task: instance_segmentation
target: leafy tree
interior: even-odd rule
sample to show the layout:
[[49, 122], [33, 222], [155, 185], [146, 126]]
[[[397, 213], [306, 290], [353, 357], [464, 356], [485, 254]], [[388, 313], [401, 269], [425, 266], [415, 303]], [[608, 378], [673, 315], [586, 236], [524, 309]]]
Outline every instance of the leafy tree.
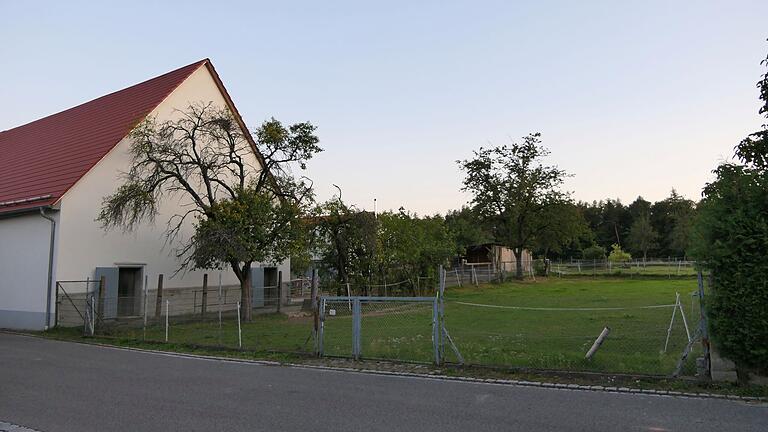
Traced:
[[[631, 224], [632, 216], [629, 208], [625, 206], [617, 199], [608, 199], [590, 203], [580, 202], [576, 204], [584, 215], [590, 229], [594, 235], [594, 240], [598, 245], [608, 248], [615, 243], [620, 244], [622, 240], [627, 234], [628, 229]], [[637, 200], [634, 204], [637, 206]]]
[[612, 249], [608, 257], [608, 260], [614, 263], [621, 263], [629, 261], [632, 259], [631, 255], [627, 252], [622, 250], [621, 246], [617, 244], [613, 244]]
[[458, 254], [464, 254], [469, 246], [483, 244], [492, 242], [493, 238], [487, 226], [485, 226], [479, 215], [470, 207], [464, 206], [459, 210], [453, 210], [448, 212], [445, 217], [445, 223], [446, 227], [455, 240], [456, 247], [455, 252]]
[[658, 238], [658, 235], [650, 223], [650, 217], [647, 213], [637, 217], [632, 224], [627, 239], [627, 243], [633, 252], [641, 252], [645, 261], [647, 258], [648, 250], [655, 246]]
[[[736, 161], [723, 163], [714, 170], [715, 180], [705, 186], [696, 221], [693, 254], [711, 272], [713, 287], [706, 304], [713, 338], [722, 354], [736, 363], [740, 382], [745, 382], [748, 376], [745, 372], [747, 368], [757, 368], [766, 373], [768, 362], [768, 246], [768, 124], [761, 130], [750, 135], [739, 143], [735, 150]], [[759, 82], [760, 97], [764, 104], [759, 112], [768, 118], [768, 70]], [[768, 57], [761, 63], [768, 67]]]
[[684, 244], [689, 233], [685, 230], [693, 216], [695, 206], [693, 201], [687, 199], [677, 193], [675, 189], [672, 189], [670, 196], [653, 204], [651, 208], [651, 222], [655, 231], [659, 234], [658, 251], [662, 256], [669, 255], [679, 256], [685, 254], [686, 245]]
[[669, 236], [669, 249], [676, 255], [685, 258], [687, 257], [687, 252], [691, 243], [691, 236], [693, 221], [695, 218], [695, 210], [693, 209], [689, 212], [684, 212], [676, 213], [673, 220], [673, 226]]
[[602, 260], [606, 258], [606, 250], [601, 246], [594, 244], [582, 250], [582, 258], [585, 259], [598, 260]]
[[546, 218], [549, 209], [554, 205], [570, 202], [570, 195], [560, 189], [567, 174], [555, 166], [545, 166], [541, 162], [550, 152], [542, 146], [539, 133], [533, 133], [523, 138], [522, 142], [490, 148], [481, 148], [475, 152], [472, 159], [457, 161], [465, 174], [463, 190], [473, 193], [472, 205], [482, 220], [490, 227], [496, 241], [510, 248], [515, 255], [517, 266], [516, 277], [523, 278], [522, 254], [524, 250], [535, 246], [536, 238], [552, 226], [552, 221]]
[[455, 241], [446, 227], [443, 219], [439, 216], [426, 217], [420, 218], [401, 209], [397, 212], [383, 212], [378, 217], [379, 226], [378, 233], [378, 259], [379, 273], [385, 279], [381, 281], [391, 283], [404, 280], [410, 281], [413, 286], [418, 276], [427, 276], [436, 277], [436, 264], [444, 263], [455, 254]]
[[323, 265], [326, 271], [335, 277], [339, 294], [344, 286], [348, 283], [356, 285], [366, 285], [370, 283], [373, 276], [376, 264], [377, 248], [377, 223], [373, 213], [360, 210], [345, 203], [339, 194], [314, 209], [314, 216], [311, 218], [315, 236], [313, 247], [319, 254]]
[[591, 240], [591, 233], [581, 212], [573, 203], [564, 201], [559, 203], [552, 204], [546, 208], [543, 217], [550, 221], [549, 227], [538, 234], [535, 239], [536, 248], [542, 253], [543, 257], [548, 258], [551, 252], [559, 254], [572, 243], [581, 240]]
[[[104, 198], [98, 219], [106, 230], [116, 228], [131, 231], [143, 222], [152, 222], [159, 214], [159, 206], [163, 201], [180, 202], [183, 213], [172, 215], [167, 222], [166, 236], [169, 242], [176, 244], [176, 255], [180, 262], [180, 270], [190, 268], [207, 268], [228, 265], [240, 281], [242, 305], [251, 305], [251, 264], [256, 261], [275, 263], [285, 259], [295, 247], [298, 238], [296, 216], [305, 209], [312, 198], [311, 185], [303, 178], [297, 178], [292, 172], [293, 167], [304, 169], [308, 160], [320, 150], [314, 126], [308, 123], [299, 123], [286, 127], [274, 119], [264, 122], [255, 132], [255, 141], [229, 110], [219, 109], [211, 103], [203, 105], [192, 105], [175, 120], [159, 123], [150, 117], [131, 132], [131, 165], [124, 182], [114, 193]], [[190, 217], [195, 219], [195, 234], [189, 238], [182, 238]], [[243, 307], [241, 313], [244, 320], [251, 320], [251, 307]]]
[[[627, 206], [627, 210], [632, 221], [634, 221], [642, 217], [648, 217], [651, 211], [652, 203], [642, 198], [642, 196], [638, 196], [632, 203]], [[631, 225], [630, 228], [631, 231]]]

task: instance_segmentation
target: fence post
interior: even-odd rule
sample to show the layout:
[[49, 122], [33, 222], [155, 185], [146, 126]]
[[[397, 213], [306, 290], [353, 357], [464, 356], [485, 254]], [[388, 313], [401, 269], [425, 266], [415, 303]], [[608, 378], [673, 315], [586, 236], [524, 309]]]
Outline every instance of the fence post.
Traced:
[[[56, 284], [55, 297], [55, 313], [54, 328], [58, 328], [59, 316], [59, 283], [57, 280]], [[86, 282], [86, 294], [88, 290], [88, 285]]]
[[207, 310], [207, 301], [208, 291], [207, 293], [208, 285], [208, 275], [206, 272], [203, 276], [202, 296], [201, 315], [203, 317], [205, 317]]
[[[704, 284], [702, 271], [700, 270], [697, 277], [700, 305], [700, 319], [699, 323], [700, 327], [701, 340], [703, 351], [704, 365], [705, 373], [702, 375], [707, 379], [711, 378], [710, 357], [710, 348], [708, 332], [708, 320], [704, 300]], [[712, 282], [711, 275], [710, 277], [710, 287]]]
[[352, 312], [353, 326], [353, 357], [355, 360], [359, 360], [361, 356], [361, 303], [359, 297], [355, 297], [353, 300], [353, 308]]
[[90, 319], [91, 307], [91, 303], [93, 302], [93, 298], [94, 294], [86, 291], [86, 301], [84, 313], [84, 321], [83, 334], [84, 336], [88, 335], [91, 321]]
[[318, 312], [319, 325], [318, 332], [318, 336], [317, 351], [319, 356], [323, 356], [324, 352], [324, 330], [325, 308], [326, 302], [325, 298], [321, 297], [319, 303]]
[[158, 274], [157, 293], [155, 313], [155, 316], [158, 317], [161, 315], [162, 304], [163, 290], [163, 274]]
[[237, 303], [237, 314], [238, 334], [238, 346], [241, 350], [242, 346], [242, 342], [241, 323], [240, 315], [241, 307], [241, 303], [239, 300]]
[[277, 288], [277, 313], [281, 313], [282, 293], [282, 271], [278, 271]]
[[147, 312], [148, 304], [148, 275], [145, 274], [143, 292], [144, 299], [143, 304], [143, 336], [142, 340], [146, 340], [146, 332], [147, 322], [148, 310]]
[[313, 334], [315, 338], [315, 349], [317, 354], [320, 355], [319, 342], [319, 315], [318, 292], [318, 285], [317, 269], [313, 268], [312, 271], [312, 280], [310, 296], [311, 296], [311, 307], [313, 315]]
[[432, 340], [433, 338], [433, 343], [434, 359], [435, 365], [441, 365], [439, 342], [440, 333], [438, 319], [438, 301], [436, 296], [433, 300], [433, 315], [432, 319], [433, 333]]
[[218, 306], [218, 335], [219, 345], [222, 346], [222, 286], [222, 275], [221, 268], [219, 272], [218, 283], [218, 302], [217, 300]]
[[444, 300], [447, 274], [443, 266], [441, 264], [440, 268], [439, 291], [439, 320], [440, 350], [440, 356], [442, 360], [445, 356], [445, 338], [444, 334], [445, 324], [445, 304]]
[[169, 324], [169, 315], [170, 301], [166, 299], [166, 304], [165, 325], [165, 342], [168, 342]]
[[106, 284], [106, 280], [105, 276], [101, 276], [99, 282], [98, 304], [97, 308], [97, 312], [101, 312], [104, 307], [105, 296]]

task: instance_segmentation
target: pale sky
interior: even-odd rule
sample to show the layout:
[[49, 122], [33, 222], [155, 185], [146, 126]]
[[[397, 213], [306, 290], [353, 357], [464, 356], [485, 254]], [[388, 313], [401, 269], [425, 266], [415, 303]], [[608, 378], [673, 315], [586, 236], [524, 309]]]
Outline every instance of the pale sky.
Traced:
[[342, 187], [345, 199], [369, 210], [377, 197], [380, 210], [402, 207], [424, 214], [460, 207], [469, 198], [460, 192], [462, 177], [455, 160], [470, 157], [472, 150], [490, 143], [499, 145], [537, 130], [553, 153], [549, 161], [575, 175], [566, 185], [579, 200], [618, 198], [627, 203], [639, 195], [653, 201], [666, 197], [672, 188], [695, 200], [717, 163], [731, 156], [734, 145], [762, 124], [755, 85], [764, 69], [759, 64], [768, 51], [768, 1], [509, 2], [453, 1], [324, 2], [80, 2], [0, 1], [0, 130], [9, 129], [207, 57], [211, 59], [247, 123], [253, 128], [272, 115], [283, 122], [312, 121], [326, 150], [311, 163], [307, 175], [314, 180], [320, 200], [334, 193], [333, 183]]

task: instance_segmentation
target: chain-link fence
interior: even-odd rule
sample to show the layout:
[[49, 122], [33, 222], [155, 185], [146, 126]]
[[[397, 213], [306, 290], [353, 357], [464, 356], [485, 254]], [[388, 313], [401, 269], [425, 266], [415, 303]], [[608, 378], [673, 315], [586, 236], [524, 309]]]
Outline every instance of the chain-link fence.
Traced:
[[577, 260], [561, 261], [563, 260], [545, 262], [539, 259], [534, 262], [534, 267], [540, 275], [546, 272], [559, 276], [635, 276], [658, 277], [695, 277], [697, 272], [694, 261], [673, 258], [663, 259], [636, 259], [617, 262], [605, 259], [597, 260]]
[[[253, 317], [248, 320], [239, 286], [182, 289], [148, 290], [137, 296], [107, 297], [99, 284], [89, 280], [58, 283], [57, 324], [80, 327], [87, 334], [140, 340], [237, 349], [300, 352], [342, 357], [423, 362], [451, 362], [478, 365], [596, 372], [671, 375], [685, 353], [681, 374], [695, 375], [697, 357], [702, 357], [701, 302], [702, 289], [693, 278], [570, 278], [554, 276], [504, 283], [491, 266], [466, 266], [443, 271], [432, 289], [427, 281], [402, 288], [404, 296], [329, 296], [322, 293], [318, 279], [286, 282], [281, 286], [254, 287], [249, 309]], [[436, 295], [415, 296], [413, 285]], [[366, 286], [367, 293], [376, 293], [376, 286]]]
[[57, 326], [82, 328], [84, 335], [182, 344], [205, 347], [257, 350], [310, 352], [314, 350], [311, 335], [312, 312], [302, 309], [303, 286], [293, 291], [294, 281], [283, 283], [281, 287], [275, 286], [251, 287], [250, 320], [241, 317], [247, 315], [239, 286], [221, 286], [206, 288], [177, 288], [158, 290], [146, 290], [134, 296], [108, 296], [102, 281], [60, 282], [57, 294]]
[[[564, 370], [573, 370], [657, 374], [671, 374], [681, 354], [691, 337], [691, 328], [698, 323], [698, 311], [681, 313], [683, 306], [671, 298], [669, 304], [630, 306], [581, 307], [556, 304], [536, 306], [517, 306], [509, 304], [487, 304], [452, 300], [449, 294], [445, 307], [446, 325], [466, 362], [470, 364]], [[586, 354], [605, 329], [607, 334], [598, 350], [590, 359]]]
[[321, 297], [320, 302], [320, 312], [319, 353], [322, 355], [423, 362], [430, 362], [434, 360], [438, 341], [434, 336], [438, 330], [437, 298], [433, 297]]
[[[521, 283], [447, 289], [444, 296], [445, 324], [463, 358], [447, 356], [448, 361], [463, 361], [470, 364], [524, 368], [664, 375], [694, 375], [703, 371], [697, 369], [697, 358], [704, 355], [706, 343], [699, 343], [706, 334], [700, 300], [704, 292], [700, 274], [698, 285], [692, 278], [668, 281], [662, 278], [634, 280], [609, 279], [585, 280], [543, 280], [539, 283]], [[446, 287], [451, 280], [451, 271], [445, 273]]]

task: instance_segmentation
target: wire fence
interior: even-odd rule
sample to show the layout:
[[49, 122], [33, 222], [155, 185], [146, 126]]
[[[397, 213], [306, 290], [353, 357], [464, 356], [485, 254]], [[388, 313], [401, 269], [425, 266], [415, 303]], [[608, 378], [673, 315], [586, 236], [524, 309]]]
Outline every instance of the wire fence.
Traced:
[[[452, 299], [449, 293], [445, 306], [446, 324], [466, 362], [472, 364], [546, 369], [657, 374], [668, 374], [673, 371], [681, 353], [691, 339], [690, 328], [698, 323], [699, 309], [683, 312], [683, 306], [673, 297], [669, 303], [638, 306], [610, 306], [596, 307], [554, 304], [538, 307], [475, 303]], [[597, 352], [590, 359], [586, 355], [597, 339], [605, 330], [606, 336]]]
[[[251, 291], [251, 321], [247, 322], [241, 318], [241, 312], [245, 307], [239, 286], [221, 286], [207, 290], [188, 288], [157, 290], [147, 290], [135, 296], [107, 296], [97, 283], [89, 282], [90, 291], [69, 293], [65, 288], [59, 291], [57, 301], [58, 327], [81, 327], [85, 336], [99, 336], [148, 341], [248, 350], [313, 351], [313, 345], [307, 340], [311, 333], [311, 311], [302, 311], [301, 296], [305, 288], [292, 281], [278, 286], [253, 287]], [[279, 301], [279, 295], [283, 295], [283, 300]]]
[[434, 361], [436, 348], [434, 334], [437, 328], [437, 299], [433, 297], [364, 297], [322, 297], [320, 301], [320, 315], [319, 354], [331, 356], [423, 362]]
[[[696, 277], [697, 273], [695, 262], [689, 260], [673, 258], [666, 259], [638, 259], [614, 262], [610, 260], [588, 260], [550, 261], [547, 270], [558, 276], [627, 276], [674, 277]], [[540, 273], [544, 273], [548, 265], [539, 259], [534, 265]]]
[[[100, 281], [57, 282], [57, 324], [62, 327], [77, 327], [86, 335], [243, 350], [311, 353], [318, 355], [417, 362], [454, 363], [487, 366], [663, 375], [697, 375], [697, 358], [704, 356], [705, 344], [701, 344], [703, 315], [701, 304], [704, 282], [687, 278], [671, 279], [662, 275], [634, 280], [609, 278], [568, 278], [555, 276], [556, 264], [549, 263], [553, 273], [534, 282], [496, 283], [510, 277], [489, 264], [464, 265], [440, 271], [437, 280], [376, 286], [355, 287], [342, 285], [344, 296], [337, 295], [339, 287], [322, 290], [319, 279], [297, 279], [278, 286], [253, 287], [250, 305], [243, 300], [239, 286], [154, 290], [146, 290], [134, 296], [106, 296]], [[360, 292], [391, 295], [355, 295]], [[250, 309], [251, 319], [247, 321], [246, 308]]]

